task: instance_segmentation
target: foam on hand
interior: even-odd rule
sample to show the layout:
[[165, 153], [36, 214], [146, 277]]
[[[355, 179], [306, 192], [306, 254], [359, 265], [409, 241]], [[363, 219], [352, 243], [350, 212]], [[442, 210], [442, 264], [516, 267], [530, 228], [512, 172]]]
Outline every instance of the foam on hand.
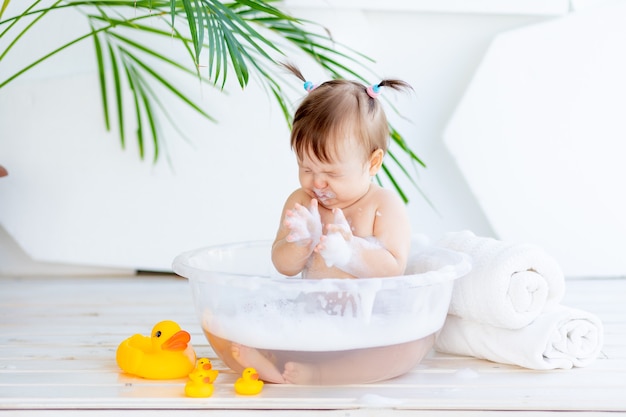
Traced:
[[289, 242], [297, 242], [309, 239], [311, 238], [311, 234], [307, 226], [307, 219], [298, 216], [294, 216], [289, 218], [289, 222], [290, 232], [286, 239]]
[[313, 245], [317, 244], [321, 235], [322, 226], [319, 212], [317, 206], [317, 201], [313, 200], [309, 209], [299, 204], [296, 204], [295, 208], [287, 212], [285, 219], [285, 225], [291, 230], [286, 238], [287, 241], [296, 243], [305, 241], [310, 239]]
[[353, 252], [352, 249], [341, 233], [337, 232], [326, 235], [326, 239], [324, 241], [324, 249], [319, 253], [324, 259], [327, 267], [337, 266], [339, 267], [347, 265], [352, 257]]

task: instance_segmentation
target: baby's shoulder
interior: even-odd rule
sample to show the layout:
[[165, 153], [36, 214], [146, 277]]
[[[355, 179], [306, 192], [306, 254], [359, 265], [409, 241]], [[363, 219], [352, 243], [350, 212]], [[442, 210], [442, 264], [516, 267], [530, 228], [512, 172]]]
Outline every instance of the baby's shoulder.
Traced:
[[292, 209], [297, 203], [306, 207], [310, 206], [311, 202], [311, 198], [304, 190], [300, 189], [296, 189], [291, 193], [285, 201], [284, 206], [284, 210], [288, 209]]
[[382, 187], [377, 184], [372, 184], [370, 191], [370, 197], [373, 204], [380, 206], [404, 206], [403, 200], [400, 197], [396, 192]]
[[287, 200], [290, 203], [299, 203], [301, 204], [310, 202], [311, 198], [302, 188], [297, 188], [299, 189], [294, 190], [289, 196]]

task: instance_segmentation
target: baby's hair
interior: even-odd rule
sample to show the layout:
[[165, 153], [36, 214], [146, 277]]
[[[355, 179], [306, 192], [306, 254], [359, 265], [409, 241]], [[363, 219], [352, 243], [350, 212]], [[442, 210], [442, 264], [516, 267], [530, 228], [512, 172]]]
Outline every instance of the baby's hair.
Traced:
[[413, 90], [407, 82], [396, 79], [384, 79], [377, 84], [370, 86], [366, 86], [358, 82], [340, 79], [331, 80], [314, 87], [294, 64], [286, 63], [281, 65], [305, 83], [305, 89], [309, 92], [295, 112], [291, 136], [291, 146], [301, 160], [306, 153], [310, 153], [322, 162], [329, 162], [338, 145], [337, 138], [353, 137], [359, 141], [365, 158], [369, 158], [371, 153], [380, 148], [386, 154], [389, 141], [389, 126], [381, 103], [377, 98], [381, 87], [397, 90]]
[[294, 75], [304, 82], [308, 82], [307, 81], [300, 70], [295, 65], [288, 62], [282, 62], [284, 63], [280, 63], [280, 64]]

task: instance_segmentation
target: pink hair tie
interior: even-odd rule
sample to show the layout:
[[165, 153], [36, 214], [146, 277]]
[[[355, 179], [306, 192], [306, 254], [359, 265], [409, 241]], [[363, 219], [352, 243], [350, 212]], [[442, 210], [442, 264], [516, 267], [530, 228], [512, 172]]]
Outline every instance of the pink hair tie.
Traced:
[[306, 81], [304, 84], [304, 87], [305, 91], [310, 92], [317, 87], [310, 81]]
[[378, 84], [374, 84], [369, 86], [368, 86], [366, 90], [367, 93], [370, 97], [375, 99], [376, 98], [381, 94], [380, 90], [380, 86]]

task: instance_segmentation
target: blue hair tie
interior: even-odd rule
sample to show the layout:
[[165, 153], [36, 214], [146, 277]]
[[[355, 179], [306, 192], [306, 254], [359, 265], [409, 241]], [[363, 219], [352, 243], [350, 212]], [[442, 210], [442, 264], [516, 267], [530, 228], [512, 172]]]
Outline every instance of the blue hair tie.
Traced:
[[304, 87], [305, 91], [309, 92], [313, 90], [316, 86], [310, 81], [306, 81], [304, 84]]

